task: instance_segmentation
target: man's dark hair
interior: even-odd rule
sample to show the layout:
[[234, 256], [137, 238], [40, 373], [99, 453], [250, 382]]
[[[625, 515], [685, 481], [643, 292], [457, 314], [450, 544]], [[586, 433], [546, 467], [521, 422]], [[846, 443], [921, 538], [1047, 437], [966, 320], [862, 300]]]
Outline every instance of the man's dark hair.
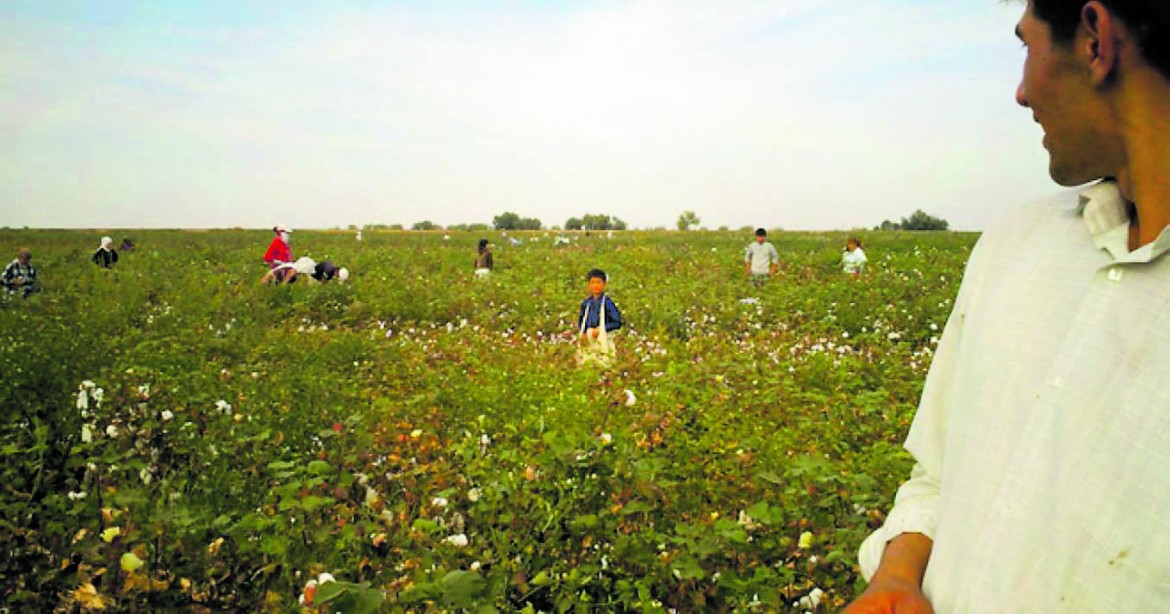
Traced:
[[607, 276], [605, 272], [600, 269], [594, 268], [589, 271], [587, 275], [587, 280], [590, 280], [594, 278], [600, 278], [603, 282], [607, 282]]
[[767, 233], [766, 229], [762, 228], [757, 228], [754, 234], [758, 237], [766, 237]]
[[[1121, 20], [1134, 35], [1144, 58], [1164, 76], [1170, 79], [1170, 10], [1162, 5], [1167, 0], [1100, 0], [1104, 5]], [[1053, 40], [1062, 45], [1071, 44], [1080, 23], [1082, 10], [1087, 0], [1032, 0], [1033, 13], [1051, 28]]]
[[488, 245], [489, 243], [488, 239], [484, 238], [486, 239], [480, 239], [478, 243], [478, 251], [482, 252]]

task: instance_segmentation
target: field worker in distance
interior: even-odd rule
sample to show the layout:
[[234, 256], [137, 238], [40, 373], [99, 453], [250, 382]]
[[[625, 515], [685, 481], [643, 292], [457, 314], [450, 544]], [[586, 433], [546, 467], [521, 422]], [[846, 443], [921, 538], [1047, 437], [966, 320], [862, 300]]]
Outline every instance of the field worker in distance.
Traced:
[[113, 240], [108, 235], [101, 239], [100, 247], [91, 255], [91, 261], [100, 267], [110, 269], [118, 260], [118, 254], [113, 248]]
[[1170, 325], [1170, 174], [1170, 3], [1165, 0], [1027, 0], [1015, 31], [1027, 50], [1016, 99], [1042, 130], [1051, 178], [1064, 187], [1091, 184], [1015, 210], [987, 228], [970, 255], [958, 296], [934, 357], [905, 446], [916, 462], [883, 524], [860, 548], [860, 568], [870, 585], [846, 613], [893, 612], [1170, 612]]
[[291, 249], [289, 244], [290, 240], [291, 229], [284, 225], [278, 225], [273, 228], [275, 235], [263, 258], [278, 282], [283, 282], [289, 268], [285, 267], [281, 268], [281, 265], [289, 264], [293, 261]]
[[31, 263], [31, 253], [26, 247], [18, 250], [17, 257], [5, 267], [0, 283], [9, 295], [21, 293], [23, 299], [35, 292], [39, 292], [41, 288], [36, 269]]
[[607, 274], [599, 269], [591, 269], [587, 275], [589, 295], [582, 301], [578, 321], [578, 338], [579, 342], [578, 359], [579, 364], [598, 364], [602, 366], [608, 365], [617, 351], [609, 334], [622, 327], [621, 314], [612, 300], [605, 292], [607, 281]]
[[745, 250], [745, 276], [749, 276], [756, 287], [761, 287], [767, 279], [770, 273], [776, 273], [778, 269], [779, 256], [775, 248], [767, 239], [767, 231], [763, 228], [758, 228], [755, 232], [755, 242], [749, 245]]
[[128, 252], [133, 250], [135, 246], [131, 239], [127, 237], [123, 239], [123, 243], [119, 246], [118, 251], [123, 252]]
[[476, 278], [483, 279], [489, 277], [492, 269], [494, 265], [493, 258], [488, 239], [479, 239], [477, 256], [474, 261], [474, 273]]
[[340, 282], [344, 282], [349, 276], [348, 270], [343, 267], [338, 267], [330, 261], [315, 262], [311, 257], [302, 257], [291, 263], [284, 263], [265, 274], [260, 283], [265, 284], [274, 281], [287, 284], [296, 282], [298, 278], [304, 278], [310, 283], [326, 282], [336, 279]]
[[847, 239], [846, 247], [842, 257], [842, 267], [844, 272], [855, 277], [859, 277], [867, 263], [867, 259], [864, 251], [862, 248], [860, 240], [855, 237], [851, 237]]

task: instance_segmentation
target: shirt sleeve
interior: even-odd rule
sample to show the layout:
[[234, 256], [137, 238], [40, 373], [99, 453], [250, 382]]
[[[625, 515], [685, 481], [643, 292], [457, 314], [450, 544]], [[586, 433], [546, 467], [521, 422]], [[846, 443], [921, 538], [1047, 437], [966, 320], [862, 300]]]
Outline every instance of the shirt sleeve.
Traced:
[[883, 526], [866, 538], [859, 551], [859, 562], [863, 576], [868, 582], [876, 571], [888, 542], [903, 533], [919, 533], [933, 539], [937, 523], [942, 484], [941, 477], [946, 451], [950, 411], [956, 400], [956, 379], [961, 370], [961, 357], [963, 352], [964, 324], [973, 286], [978, 284], [978, 248], [970, 258], [966, 274], [953, 310], [945, 328], [927, 378], [920, 403], [904, 446], [916, 461], [909, 479], [898, 488], [894, 503]]
[[777, 251], [773, 244], [769, 244], [768, 248], [770, 263], [779, 263], [779, 256]]
[[606, 310], [606, 331], [609, 332], [619, 329], [622, 325], [621, 315], [614, 302], [610, 298], [606, 297], [604, 305]]
[[3, 272], [3, 282], [7, 283], [12, 281], [16, 276], [14, 263], [9, 263], [5, 268]]
[[751, 253], [751, 247], [750, 245], [744, 249], [744, 260], [745, 264], [750, 263], [752, 254]]

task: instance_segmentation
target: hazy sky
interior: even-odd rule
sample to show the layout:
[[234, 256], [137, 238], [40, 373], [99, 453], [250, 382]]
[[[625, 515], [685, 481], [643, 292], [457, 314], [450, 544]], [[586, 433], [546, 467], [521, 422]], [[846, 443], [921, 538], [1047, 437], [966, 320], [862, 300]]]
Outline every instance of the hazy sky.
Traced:
[[0, 226], [105, 227], [328, 227], [362, 223], [485, 222], [506, 209], [556, 225], [583, 213], [611, 213], [636, 226], [672, 226], [683, 209], [695, 210], [704, 224], [815, 229], [872, 226], [922, 208], [963, 228], [978, 228], [1007, 208], [1053, 190], [1039, 128], [1013, 100], [1025, 53], [1011, 32], [1023, 5], [992, 0], [592, 1], [242, 2], [223, 0], [148, 2], [9, 0], [0, 5]]

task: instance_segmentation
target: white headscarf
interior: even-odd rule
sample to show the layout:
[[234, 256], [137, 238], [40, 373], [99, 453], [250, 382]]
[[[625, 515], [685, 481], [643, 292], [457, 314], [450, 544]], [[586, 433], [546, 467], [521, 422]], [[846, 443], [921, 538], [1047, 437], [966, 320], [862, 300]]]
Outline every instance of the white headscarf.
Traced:
[[112, 238], [108, 236], [101, 237], [101, 248], [111, 249], [113, 242]]

